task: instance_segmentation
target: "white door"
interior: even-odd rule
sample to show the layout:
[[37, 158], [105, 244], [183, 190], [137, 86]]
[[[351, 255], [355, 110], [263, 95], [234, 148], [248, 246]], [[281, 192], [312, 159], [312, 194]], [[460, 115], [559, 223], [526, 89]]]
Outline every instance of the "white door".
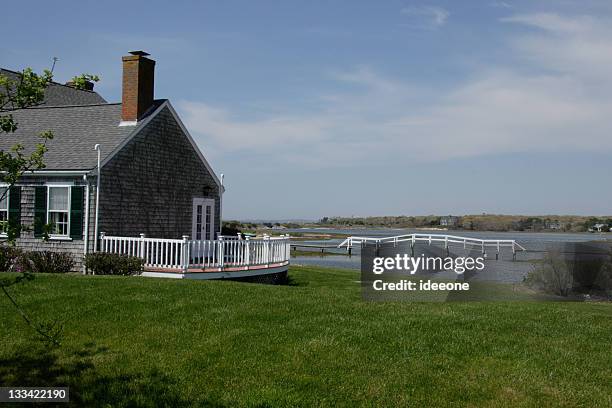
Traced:
[[215, 203], [214, 199], [206, 198], [194, 198], [193, 203], [192, 240], [215, 240], [214, 210], [215, 208]]

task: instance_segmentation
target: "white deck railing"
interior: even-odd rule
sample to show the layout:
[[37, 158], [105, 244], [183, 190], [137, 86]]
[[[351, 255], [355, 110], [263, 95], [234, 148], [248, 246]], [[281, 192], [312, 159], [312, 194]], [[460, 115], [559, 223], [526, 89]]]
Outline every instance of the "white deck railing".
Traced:
[[184, 271], [191, 269], [220, 269], [234, 267], [243, 267], [258, 266], [288, 262], [290, 257], [289, 236], [271, 237], [265, 236], [260, 239], [227, 239], [221, 238], [217, 240], [190, 240], [188, 236], [183, 236], [183, 239], [170, 239], [148, 238], [143, 234], [139, 237], [130, 237], [108, 236], [102, 232], [100, 240], [100, 251], [135, 256], [143, 258], [145, 268], [177, 269]]
[[450, 235], [436, 234], [420, 234], [416, 233], [412, 234], [380, 238], [374, 237], [364, 237], [352, 236], [345, 239], [338, 247], [344, 247], [349, 248], [355, 245], [360, 245], [363, 243], [391, 243], [395, 244], [403, 242], [409, 242], [413, 248], [417, 242], [424, 242], [430, 244], [437, 242], [444, 243], [444, 247], [448, 248], [450, 244], [460, 244], [465, 250], [468, 246], [472, 248], [479, 247], [484, 254], [487, 248], [494, 248], [499, 253], [502, 248], [511, 248], [514, 254], [517, 249], [525, 252], [525, 248], [519, 244], [514, 240], [505, 240], [483, 239]]

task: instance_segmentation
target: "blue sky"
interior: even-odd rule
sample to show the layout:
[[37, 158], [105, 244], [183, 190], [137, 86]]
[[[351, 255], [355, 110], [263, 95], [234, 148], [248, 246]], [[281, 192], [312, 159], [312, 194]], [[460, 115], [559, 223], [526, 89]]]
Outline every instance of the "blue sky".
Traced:
[[224, 218], [257, 219], [315, 218], [338, 215], [400, 215], [489, 213], [524, 214], [612, 214], [612, 4], [608, 1], [481, 1], [335, 1], [77, 2], [31, 3], [10, 2], [2, 7], [5, 16], [18, 16], [2, 20], [0, 52], [0, 66], [15, 69], [30, 66], [38, 70], [49, 67], [53, 56], [60, 58], [54, 74], [59, 82], [83, 72], [98, 74], [103, 79], [95, 87], [108, 101], [120, 101], [121, 56], [133, 49], [147, 50], [157, 62], [156, 98], [170, 98], [216, 171], [225, 174]]

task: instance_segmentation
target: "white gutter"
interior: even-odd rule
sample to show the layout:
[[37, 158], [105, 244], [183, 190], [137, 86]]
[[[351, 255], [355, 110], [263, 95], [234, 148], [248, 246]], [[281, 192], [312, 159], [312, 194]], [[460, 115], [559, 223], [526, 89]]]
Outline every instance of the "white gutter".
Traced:
[[[88, 251], [89, 233], [89, 201], [90, 187], [89, 182], [87, 178], [87, 175], [83, 175], [83, 179], [84, 179], [86, 183], [85, 190], [85, 222], [84, 245], [84, 255], [87, 255]], [[86, 274], [86, 269], [83, 263], [83, 274]]]
[[96, 204], [95, 213], [94, 236], [94, 252], [97, 251], [98, 245], [98, 231], [99, 209], [99, 204], [100, 180], [100, 167], [101, 157], [100, 144], [96, 144], [93, 149], [97, 151], [97, 170], [96, 193], [96, 199], [95, 206]]
[[[22, 173], [26, 176], [31, 175], [39, 175], [60, 176], [81, 176], [89, 173], [92, 170], [33, 170]], [[1, 172], [4, 173], [6, 172]]]

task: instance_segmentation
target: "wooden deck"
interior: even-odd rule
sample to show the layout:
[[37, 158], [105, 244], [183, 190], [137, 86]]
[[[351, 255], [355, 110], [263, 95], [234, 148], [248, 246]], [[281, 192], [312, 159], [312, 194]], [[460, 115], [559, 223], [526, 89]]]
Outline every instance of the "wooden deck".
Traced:
[[139, 237], [122, 237], [108, 236], [102, 232], [100, 241], [101, 245], [101, 252], [114, 253], [139, 257], [143, 259], [144, 267], [143, 276], [176, 278], [215, 279], [273, 274], [288, 270], [290, 255], [289, 236], [272, 237], [266, 236], [259, 238], [242, 240], [237, 238], [231, 239], [221, 237], [216, 240], [190, 240], [188, 236], [184, 236], [180, 239], [170, 239], [148, 238], [143, 234]]
[[141, 276], [152, 277], [159, 277], [179, 279], [228, 279], [248, 277], [263, 275], [275, 274], [287, 271], [289, 266], [289, 261], [284, 261], [265, 265], [241, 266], [226, 266], [222, 268], [218, 267], [206, 268], [189, 268], [185, 270], [174, 268], [155, 268], [149, 267], [144, 270]]

